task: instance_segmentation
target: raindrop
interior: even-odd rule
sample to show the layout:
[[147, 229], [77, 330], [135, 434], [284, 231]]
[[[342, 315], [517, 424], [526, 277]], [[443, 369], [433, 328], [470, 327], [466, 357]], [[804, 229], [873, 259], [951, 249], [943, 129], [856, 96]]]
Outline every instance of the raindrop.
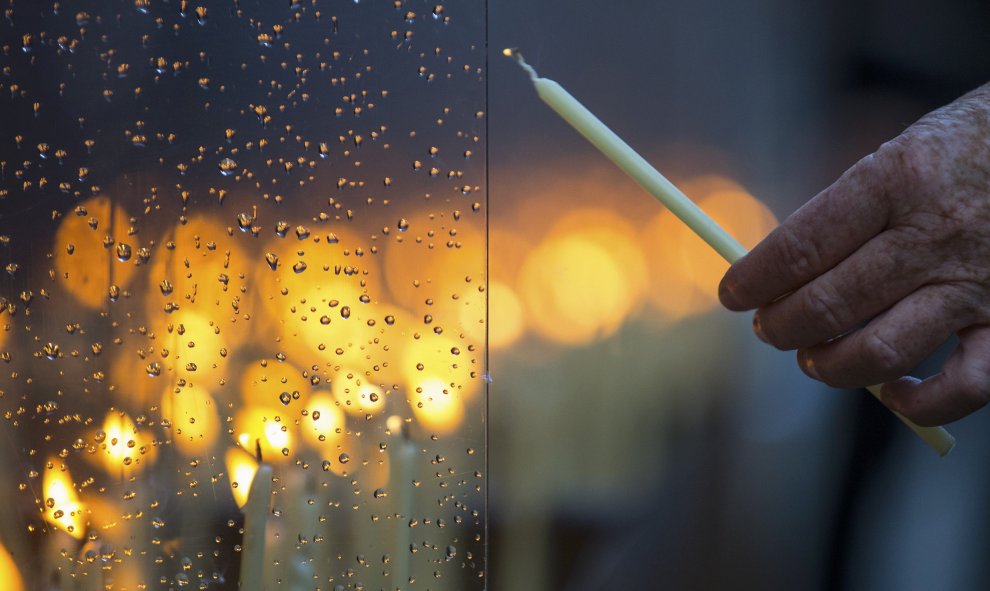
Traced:
[[249, 231], [254, 221], [254, 217], [246, 213], [241, 212], [237, 216], [237, 220], [238, 226], [241, 231]]
[[269, 252], [265, 254], [265, 259], [268, 265], [271, 270], [276, 270], [278, 263], [278, 257], [274, 252]]
[[409, 226], [409, 222], [406, 218], [402, 218], [398, 220], [397, 226], [400, 232], [404, 232], [408, 230]]
[[60, 353], [60, 349], [58, 345], [54, 343], [49, 342], [44, 345], [42, 350], [46, 358], [50, 360], [54, 360], [58, 357]]
[[292, 268], [294, 272], [298, 274], [304, 272], [307, 268], [307, 264], [303, 261], [299, 261], [294, 264]]
[[341, 453], [338, 458], [339, 463], [343, 464], [347, 464], [350, 460], [349, 455], [346, 453]]
[[285, 406], [289, 405], [293, 397], [287, 392], [283, 391], [279, 396], [280, 402]]
[[129, 260], [132, 254], [132, 248], [127, 244], [123, 243], [119, 243], [116, 247], [116, 253], [118, 260], [123, 262]]
[[237, 162], [230, 158], [223, 158], [220, 162], [218, 166], [221, 174], [225, 176], [229, 176], [235, 173], [237, 166]]

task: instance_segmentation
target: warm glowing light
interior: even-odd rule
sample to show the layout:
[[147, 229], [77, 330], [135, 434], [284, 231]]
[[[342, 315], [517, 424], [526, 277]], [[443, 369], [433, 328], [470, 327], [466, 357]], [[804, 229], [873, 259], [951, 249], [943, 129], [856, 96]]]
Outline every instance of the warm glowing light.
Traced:
[[470, 397], [481, 390], [480, 348], [471, 343], [444, 335], [424, 334], [417, 338], [410, 338], [402, 343], [400, 364], [401, 380], [407, 384], [417, 384], [428, 377], [441, 380], [445, 388], [461, 396]]
[[294, 443], [296, 426], [294, 420], [290, 419], [288, 414], [271, 407], [254, 406], [243, 408], [234, 418], [233, 426], [235, 439], [244, 449], [255, 449], [256, 441], [262, 450], [263, 458], [266, 462], [274, 462], [287, 459]]
[[225, 372], [229, 350], [237, 346], [212, 318], [193, 310], [181, 310], [163, 318], [162, 322], [155, 324], [155, 335], [163, 357], [150, 358], [146, 363], [158, 363], [161, 367], [159, 371], [176, 376], [191, 383], [212, 387]]
[[55, 458], [50, 458], [43, 475], [44, 515], [45, 520], [77, 539], [82, 539], [85, 534], [85, 526], [84, 507], [80, 501], [67, 467]]
[[226, 330], [247, 329], [249, 324], [238, 312], [248, 312], [256, 289], [242, 290], [252, 278], [250, 271], [259, 269], [259, 262], [238, 239], [242, 235], [218, 221], [200, 214], [168, 229], [159, 242], [161, 246], [154, 251], [146, 277], [150, 295], [147, 300], [147, 309], [151, 317], [161, 316], [167, 308], [177, 307], [211, 317]]
[[410, 396], [409, 401], [415, 416], [423, 428], [433, 433], [448, 433], [456, 430], [462, 422], [464, 417], [464, 406], [460, 396], [449, 389], [441, 379], [435, 378], [426, 378], [419, 382]]
[[127, 413], [121, 411], [111, 410], [105, 417], [101, 432], [97, 434], [96, 456], [110, 475], [120, 475], [132, 473], [136, 469], [153, 461], [156, 454], [156, 449], [152, 444], [152, 439], [149, 434], [139, 431], [133, 421]]
[[[519, 340], [525, 332], [524, 309], [521, 301], [515, 291], [508, 284], [490, 279], [488, 287], [488, 345], [491, 351], [507, 348]], [[475, 342], [484, 342], [485, 330], [484, 313], [479, 316], [475, 311], [465, 306], [462, 310], [461, 323], [466, 334]]]
[[301, 419], [300, 431], [304, 440], [315, 448], [322, 448], [326, 446], [333, 446], [343, 437], [346, 425], [346, 417], [338, 402], [329, 395], [321, 393], [313, 396], [306, 405], [307, 415]]
[[342, 369], [333, 379], [331, 386], [334, 397], [347, 412], [356, 416], [362, 416], [380, 411], [385, 406], [385, 399], [382, 389], [378, 386], [369, 382], [365, 376], [349, 369]]
[[225, 461], [232, 494], [238, 507], [243, 508], [247, 501], [251, 483], [258, 469], [258, 461], [243, 449], [238, 447], [231, 447], [226, 451]]
[[614, 253], [594, 239], [582, 236], [580, 230], [574, 233], [556, 236], [541, 244], [531, 253], [523, 265], [519, 281], [520, 295], [528, 312], [528, 320], [538, 333], [556, 342], [575, 345], [586, 344], [614, 333], [635, 304], [635, 285], [638, 280], [626, 274], [623, 262]]
[[[429, 314], [434, 318], [428, 329], [439, 326], [449, 331], [459, 330], [461, 308], [469, 302], [467, 298], [478, 292], [478, 287], [484, 283], [485, 263], [485, 239], [483, 230], [463, 221], [455, 220], [453, 214], [420, 214], [409, 216], [407, 229], [401, 233], [392, 228], [389, 245], [383, 250], [385, 259], [384, 270], [390, 292], [395, 302], [400, 302], [418, 316]], [[475, 317], [483, 317], [483, 308], [476, 311]]]
[[241, 397], [245, 404], [267, 406], [289, 405], [306, 396], [312, 387], [307, 379], [303, 377], [303, 372], [291, 363], [278, 361], [273, 359], [263, 359], [250, 364], [243, 374], [240, 386]]
[[217, 405], [210, 393], [202, 387], [187, 384], [187, 386], [167, 390], [163, 396], [162, 405], [162, 416], [171, 422], [172, 441], [184, 455], [190, 456], [209, 451], [216, 441], [220, 426]]
[[371, 240], [356, 233], [338, 229], [331, 233], [314, 234], [300, 242], [295, 236], [272, 240], [265, 245], [266, 254], [275, 255], [275, 269], [263, 275], [264, 307], [281, 334], [282, 343], [290, 358], [305, 366], [318, 362], [331, 362], [369, 369], [383, 366], [390, 324], [385, 320], [396, 313], [380, 299], [383, 289], [379, 260]]
[[81, 202], [72, 213], [64, 215], [56, 233], [53, 250], [55, 271], [60, 284], [82, 305], [91, 309], [97, 309], [109, 304], [109, 287], [114, 285], [122, 289], [128, 284], [135, 271], [136, 253], [139, 247], [134, 236], [127, 235], [130, 224], [128, 216], [119, 206], [115, 207], [111, 216], [111, 200], [104, 195]]
[[[665, 209], [647, 223], [643, 231], [643, 248], [650, 253], [649, 266], [653, 278], [650, 296], [652, 304], [672, 318], [701, 313], [717, 305], [717, 284], [729, 265], [706, 244]], [[709, 176], [682, 184], [686, 193], [696, 199], [700, 207], [746, 247], [751, 248], [777, 225], [777, 220], [769, 209], [730, 180]]]
[[7, 591], [24, 591], [24, 586], [23, 579], [19, 570], [12, 556], [5, 546], [0, 545], [0, 579], [3, 583], [3, 588]]

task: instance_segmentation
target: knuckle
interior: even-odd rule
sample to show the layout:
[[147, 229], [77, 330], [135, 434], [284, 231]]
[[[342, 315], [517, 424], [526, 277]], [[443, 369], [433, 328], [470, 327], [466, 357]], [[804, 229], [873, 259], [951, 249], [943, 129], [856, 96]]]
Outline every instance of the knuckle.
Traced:
[[813, 243], [798, 236], [790, 226], [785, 224], [780, 227], [778, 246], [781, 254], [778, 259], [788, 272], [790, 274], [803, 278], [811, 276], [818, 267], [821, 258]]
[[804, 300], [805, 316], [809, 326], [819, 327], [828, 333], [824, 338], [831, 338], [839, 335], [847, 328], [849, 314], [846, 305], [834, 294], [829, 294], [825, 287], [811, 288], [806, 293]]
[[930, 163], [924, 142], [916, 141], [912, 136], [903, 134], [882, 145], [874, 155], [873, 162], [876, 166], [875, 171], [885, 185], [890, 185], [900, 189], [907, 188], [915, 189], [927, 183], [930, 176]]
[[902, 348], [898, 347], [887, 338], [879, 333], [872, 331], [864, 336], [864, 358], [876, 372], [883, 374], [883, 381], [898, 377], [912, 369], [910, 361], [904, 352]]

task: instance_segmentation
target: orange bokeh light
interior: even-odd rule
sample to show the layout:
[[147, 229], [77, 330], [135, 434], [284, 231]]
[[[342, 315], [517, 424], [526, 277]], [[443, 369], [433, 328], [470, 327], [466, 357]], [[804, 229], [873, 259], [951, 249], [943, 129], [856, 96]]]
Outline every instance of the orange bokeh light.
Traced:
[[[648, 222], [642, 231], [642, 239], [652, 277], [650, 300], [654, 307], [674, 319], [707, 311], [717, 305], [717, 287], [729, 264], [667, 210], [663, 210]], [[777, 225], [777, 219], [767, 207], [732, 181], [718, 177], [703, 177], [683, 184], [686, 193], [693, 190], [699, 206], [730, 234], [736, 238], [747, 248], [751, 248]]]
[[184, 387], [168, 388], [163, 395], [161, 408], [163, 417], [171, 422], [171, 440], [181, 453], [187, 456], [208, 452], [216, 442], [220, 427], [217, 405], [209, 392], [204, 388], [190, 384]]
[[115, 206], [111, 216], [111, 199], [105, 196], [99, 196], [86, 200], [77, 206], [75, 212], [64, 216], [55, 235], [54, 252], [54, 266], [59, 283], [74, 299], [87, 308], [98, 309], [109, 303], [108, 289], [113, 284], [122, 289], [128, 284], [135, 271], [136, 253], [139, 247], [128, 233], [131, 220], [121, 207]]

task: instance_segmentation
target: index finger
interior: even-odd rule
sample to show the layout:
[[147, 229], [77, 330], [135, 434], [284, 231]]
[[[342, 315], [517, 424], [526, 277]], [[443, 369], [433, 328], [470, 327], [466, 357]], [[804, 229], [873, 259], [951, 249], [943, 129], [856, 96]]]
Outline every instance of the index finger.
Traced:
[[848, 170], [835, 182], [795, 212], [750, 252], [730, 267], [719, 285], [719, 298], [726, 308], [737, 311], [758, 308], [800, 287], [835, 266], [884, 229], [889, 219], [888, 201], [882, 178], [871, 155], [864, 158]]

